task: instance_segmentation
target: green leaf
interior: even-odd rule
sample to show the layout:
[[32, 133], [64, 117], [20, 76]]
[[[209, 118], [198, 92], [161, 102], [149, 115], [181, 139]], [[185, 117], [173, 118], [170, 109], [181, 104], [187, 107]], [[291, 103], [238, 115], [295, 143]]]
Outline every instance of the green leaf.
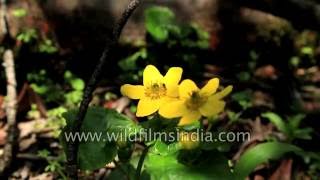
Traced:
[[285, 154], [285, 153], [292, 152], [298, 153], [298, 152], [302, 151], [301, 149], [296, 146], [289, 144], [277, 142], [267, 142], [265, 143], [259, 144], [252, 148], [248, 150], [241, 156], [234, 169], [234, 172], [236, 176], [240, 179], [244, 179], [260, 164], [268, 162], [270, 160], [275, 160], [279, 158]]
[[40, 86], [34, 83], [33, 83], [30, 85], [33, 90], [37, 93], [41, 95], [46, 94], [49, 90], [48, 86], [45, 85], [41, 86], [40, 84]]
[[[92, 170], [100, 168], [104, 166], [108, 163], [112, 161], [116, 155], [117, 151], [115, 143], [111, 142], [106, 142], [102, 140], [96, 140], [92, 141], [89, 139], [88, 141], [84, 141], [80, 142], [79, 146], [78, 155], [78, 161], [80, 169], [85, 170]], [[104, 109], [100, 108], [89, 108], [81, 128], [81, 132], [84, 132], [85, 135], [89, 134], [97, 133], [97, 134], [106, 132], [107, 123], [108, 121], [107, 116], [108, 112]], [[64, 116], [67, 122], [67, 129], [71, 130], [74, 125], [76, 115], [76, 111], [70, 111], [66, 113], [65, 112]], [[69, 131], [65, 131], [61, 134], [63, 134]]]
[[255, 61], [259, 58], [259, 55], [256, 51], [252, 50], [251, 50], [249, 54], [251, 59]]
[[83, 80], [79, 78], [76, 78], [71, 81], [71, 85], [74, 90], [82, 91], [84, 89], [85, 85], [84, 81]]
[[169, 33], [169, 28], [174, 25], [174, 21], [175, 17], [174, 13], [168, 8], [164, 7], [157, 6], [149, 8], [145, 12], [145, 20], [146, 28], [147, 32], [151, 34], [154, 39], [161, 42], [165, 41], [168, 37]]
[[241, 81], [246, 82], [244, 81], [249, 81], [251, 77], [251, 74], [249, 72], [243, 71], [237, 74], [237, 78]]
[[118, 134], [118, 135], [123, 138], [120, 140], [127, 140], [128, 137], [138, 133], [141, 132], [142, 128], [132, 120], [127, 117], [112, 110], [113, 114], [109, 113], [109, 117], [107, 117], [109, 120], [108, 124], [106, 129], [109, 134], [113, 133], [114, 134]]
[[301, 53], [307, 55], [312, 56], [314, 52], [313, 48], [308, 46], [306, 46], [301, 49]]
[[292, 116], [288, 118], [288, 129], [289, 129], [291, 133], [292, 139], [296, 138], [297, 139], [303, 139], [308, 140], [312, 139], [311, 134], [313, 131], [313, 129], [309, 127], [305, 128], [300, 128], [300, 124], [301, 122], [305, 117], [305, 115], [303, 114], [298, 114], [293, 116]]
[[64, 79], [70, 81], [72, 79], [73, 75], [68, 69], [67, 71], [65, 71], [64, 75]]
[[252, 91], [250, 90], [247, 90], [243, 91], [232, 94], [231, 98], [235, 101], [237, 101], [242, 108], [245, 109], [246, 109], [252, 106], [251, 100], [252, 98]]
[[168, 145], [158, 140], [159, 141], [156, 141], [154, 145], [150, 148], [149, 152], [156, 154], [163, 155], [165, 156], [168, 155], [176, 153], [179, 149], [179, 147], [178, 143], [173, 143]]
[[137, 61], [139, 58], [146, 59], [147, 55], [147, 52], [145, 48], [142, 48], [142, 49], [129, 56], [124, 59], [120, 60], [118, 64], [121, 69], [125, 71], [136, 70], [138, 68], [137, 65]]
[[39, 44], [39, 51], [45, 53], [51, 54], [54, 53], [58, 51], [57, 47], [55, 47], [52, 41], [53, 40], [47, 39], [44, 40], [44, 41]]
[[311, 140], [312, 138], [311, 134], [313, 131], [313, 129], [311, 128], [305, 128], [301, 129], [298, 129], [294, 131], [293, 132], [293, 138], [308, 140]]
[[19, 9], [14, 9], [12, 12], [13, 16], [18, 17], [18, 18], [23, 17], [27, 15], [27, 11], [26, 10], [22, 8], [17, 8]]
[[301, 62], [300, 58], [296, 56], [293, 56], [290, 60], [290, 65], [294, 67], [298, 67]]
[[130, 179], [130, 180], [135, 178], [135, 168], [130, 164], [121, 164], [121, 165], [116, 168], [116, 169], [112, 171], [108, 177], [109, 180], [126, 180]]
[[[81, 128], [81, 133], [87, 136], [88, 140], [86, 141], [84, 137], [79, 145], [78, 156], [78, 160], [80, 169], [85, 170], [92, 170], [100, 168], [105, 166], [105, 165], [113, 160], [117, 153], [116, 141], [117, 136], [111, 136], [111, 133], [117, 132], [125, 129], [129, 129], [128, 132], [132, 131], [139, 126], [125, 116], [120, 114], [113, 110], [110, 110], [98, 107], [90, 107], [88, 110], [82, 125]], [[68, 134], [73, 128], [75, 124], [75, 120], [77, 112], [78, 111], [72, 110], [63, 114], [63, 115], [66, 120], [67, 124], [60, 136], [65, 149], [66, 145], [65, 134]], [[91, 139], [92, 137], [96, 137], [92, 140]]]
[[25, 43], [29, 43], [30, 41], [38, 38], [37, 33], [35, 29], [27, 29], [25, 30], [19, 34], [17, 35], [17, 39]]
[[228, 117], [231, 122], [235, 122], [238, 121], [242, 113], [237, 113], [233, 111], [227, 111], [227, 115]]
[[196, 30], [198, 37], [198, 39], [197, 44], [199, 48], [203, 48], [204, 49], [209, 48], [210, 42], [209, 44], [210, 34], [206, 31], [204, 30], [199, 26], [195, 24], [192, 24], [192, 27]]
[[305, 117], [305, 115], [303, 114], [297, 114], [297, 115], [289, 117], [288, 120], [288, 124], [293, 131], [299, 128], [301, 122]]
[[228, 160], [218, 153], [212, 151], [204, 153], [200, 157], [199, 164], [195, 165], [186, 165], [179, 162], [178, 158], [178, 153], [165, 153], [171, 150], [166, 151], [166, 150], [162, 151], [162, 149], [160, 154], [156, 152], [151, 150], [148, 154], [144, 163], [146, 172], [150, 173], [151, 180], [169, 180], [173, 179], [178, 180], [195, 180], [193, 179], [202, 180], [206, 180], [211, 179], [209, 180], [220, 179], [231, 179], [231, 174], [227, 162]]
[[67, 102], [67, 104], [77, 104], [82, 100], [83, 92], [81, 91], [72, 91], [70, 92], [65, 94], [65, 98]]
[[264, 113], [263, 112], [262, 117], [266, 118], [276, 126], [279, 130], [287, 135], [290, 135], [289, 129], [286, 127], [286, 123], [284, 121], [280, 116], [276, 114], [271, 112], [266, 112], [268, 113]]

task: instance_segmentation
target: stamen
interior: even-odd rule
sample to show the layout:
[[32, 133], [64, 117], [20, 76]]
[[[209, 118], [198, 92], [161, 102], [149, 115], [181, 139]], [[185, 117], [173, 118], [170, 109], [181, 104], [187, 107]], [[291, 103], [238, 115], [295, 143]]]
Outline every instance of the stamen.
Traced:
[[166, 89], [167, 91], [165, 84], [163, 83], [155, 82], [157, 83], [152, 83], [148, 86], [145, 89], [145, 96], [146, 96], [154, 100], [154, 99], [158, 99], [166, 95]]
[[186, 105], [188, 109], [193, 110], [198, 110], [199, 108], [200, 107], [206, 102], [207, 98], [203, 96], [200, 96], [199, 91], [194, 91], [190, 94], [190, 98], [186, 100]]

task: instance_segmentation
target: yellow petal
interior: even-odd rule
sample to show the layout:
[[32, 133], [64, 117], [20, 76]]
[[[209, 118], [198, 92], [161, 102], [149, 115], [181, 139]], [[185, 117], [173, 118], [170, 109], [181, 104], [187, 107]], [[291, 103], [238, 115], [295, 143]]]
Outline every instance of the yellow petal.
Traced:
[[139, 101], [137, 108], [136, 116], [138, 117], [142, 117], [150, 115], [154, 113], [158, 110], [160, 106], [161, 100], [153, 100], [148, 98], [144, 98]]
[[188, 79], [183, 81], [182, 82], [179, 87], [179, 94], [181, 98], [188, 98], [194, 90], [195, 91], [199, 91], [199, 88], [197, 86], [192, 80]]
[[163, 104], [164, 105], [174, 102], [178, 100], [178, 98], [164, 97], [161, 98], [160, 108]]
[[217, 89], [219, 85], [219, 79], [217, 78], [214, 78], [210, 79], [206, 85], [200, 90], [200, 94], [202, 95], [209, 96], [216, 92]]
[[166, 74], [164, 78], [164, 80], [166, 84], [174, 84], [174, 85], [178, 84], [181, 79], [182, 74], [183, 70], [182, 68], [178, 67], [171, 67]]
[[148, 65], [144, 70], [143, 75], [143, 85], [146, 86], [153, 84], [151, 83], [156, 83], [163, 80], [163, 77], [159, 71], [156, 67], [152, 65]]
[[233, 88], [230, 84], [229, 86], [225, 88], [221, 91], [213, 95], [218, 99], [221, 99], [231, 93]]
[[209, 117], [217, 114], [223, 111], [225, 106], [225, 102], [215, 98], [214, 96], [213, 96], [208, 99], [208, 100], [204, 105], [199, 108], [200, 112], [203, 116]]
[[166, 84], [167, 90], [167, 95], [171, 97], [177, 97], [179, 96], [178, 91], [178, 83], [180, 82], [183, 70], [182, 68], [178, 67], [174, 67], [170, 68], [164, 77], [164, 83]]
[[179, 86], [178, 84], [176, 85], [172, 85], [167, 88], [166, 95], [169, 97], [174, 98], [178, 98], [179, 96]]
[[140, 85], [134, 85], [126, 84], [120, 87], [122, 88], [120, 90], [122, 95], [126, 96], [132, 99], [139, 99], [143, 97], [144, 97], [144, 87]]
[[185, 111], [183, 110], [185, 109], [184, 105], [184, 101], [178, 100], [165, 104], [163, 104], [160, 106], [159, 113], [160, 115], [166, 118], [174, 118], [182, 116]]
[[199, 111], [188, 111], [188, 112], [183, 114], [182, 118], [180, 120], [178, 125], [180, 126], [187, 125], [199, 120], [201, 117], [201, 115]]

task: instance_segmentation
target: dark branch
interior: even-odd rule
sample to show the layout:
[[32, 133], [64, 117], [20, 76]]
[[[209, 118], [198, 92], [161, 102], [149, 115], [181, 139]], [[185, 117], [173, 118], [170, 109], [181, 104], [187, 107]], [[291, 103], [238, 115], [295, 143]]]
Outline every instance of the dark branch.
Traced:
[[[117, 43], [123, 28], [131, 15], [135, 9], [136, 9], [140, 2], [139, 0], [132, 0], [128, 6], [115, 26], [113, 32], [113, 34], [110, 41], [108, 41], [106, 46], [92, 75], [87, 84], [84, 92], [83, 99], [80, 105], [79, 111], [76, 117], [75, 125], [72, 129], [73, 132], [79, 132], [81, 127], [88, 108], [90, 102], [92, 98], [92, 93], [96, 86], [102, 71], [106, 63], [110, 52], [114, 48]], [[76, 142], [69, 142], [67, 148], [67, 169], [68, 175], [70, 179], [78, 179], [77, 172], [78, 169], [77, 164], [77, 154], [78, 150], [79, 142], [75, 141]]]

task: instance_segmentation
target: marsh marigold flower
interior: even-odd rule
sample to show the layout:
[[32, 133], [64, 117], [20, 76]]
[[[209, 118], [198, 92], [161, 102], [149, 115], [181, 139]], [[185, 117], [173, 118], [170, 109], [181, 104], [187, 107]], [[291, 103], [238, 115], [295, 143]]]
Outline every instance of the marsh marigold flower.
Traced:
[[203, 116], [208, 117], [215, 115], [221, 112], [225, 106], [225, 102], [221, 99], [229, 94], [232, 90], [232, 86], [229, 86], [216, 94], [216, 91], [219, 85], [219, 79], [215, 78], [209, 80], [207, 84], [200, 90], [195, 83], [191, 80], [187, 79], [182, 82], [179, 87], [179, 100], [169, 103], [161, 107], [159, 111], [159, 114], [166, 118], [172, 118], [181, 117], [179, 125], [185, 125], [190, 124], [198, 120]]
[[143, 85], [134, 85], [126, 84], [121, 87], [121, 93], [126, 96], [132, 99], [139, 99], [136, 115], [139, 117], [147, 116], [152, 114], [158, 110], [162, 104], [165, 104], [173, 100], [178, 98], [178, 84], [181, 78], [183, 69], [178, 67], [173, 67], [169, 69], [165, 76], [162, 76], [156, 67], [152, 65], [148, 65], [144, 70], [143, 75]]

